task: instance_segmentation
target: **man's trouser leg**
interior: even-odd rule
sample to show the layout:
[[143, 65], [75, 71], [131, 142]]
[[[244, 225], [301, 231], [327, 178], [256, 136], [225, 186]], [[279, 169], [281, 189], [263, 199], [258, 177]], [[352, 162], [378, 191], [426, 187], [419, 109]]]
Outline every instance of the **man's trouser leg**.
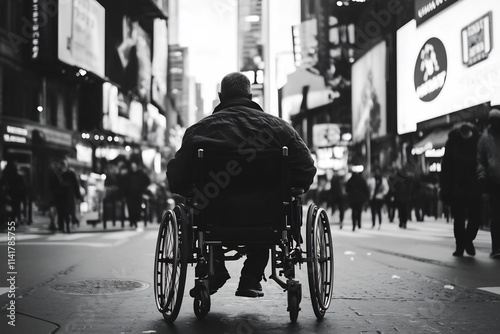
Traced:
[[243, 267], [241, 271], [241, 276], [251, 277], [256, 279], [258, 283], [264, 275], [264, 270], [267, 265], [269, 258], [269, 248], [264, 246], [247, 246], [247, 258], [244, 263]]
[[489, 194], [489, 201], [491, 210], [490, 211], [491, 217], [490, 228], [492, 243], [492, 252], [500, 251], [500, 205], [499, 207], [500, 199], [500, 186], [495, 185], [491, 190]]

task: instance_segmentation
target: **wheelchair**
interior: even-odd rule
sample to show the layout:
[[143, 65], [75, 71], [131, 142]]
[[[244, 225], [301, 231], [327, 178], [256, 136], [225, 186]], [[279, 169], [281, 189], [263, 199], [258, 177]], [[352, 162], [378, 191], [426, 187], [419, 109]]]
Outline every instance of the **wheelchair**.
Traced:
[[[310, 203], [307, 211], [305, 231], [306, 250], [302, 250], [303, 239], [301, 233], [303, 214], [301, 198], [304, 189], [289, 188], [287, 165], [288, 148], [283, 146], [282, 150], [258, 151], [220, 155], [203, 148], [196, 149], [193, 155], [195, 171], [195, 190], [185, 203], [165, 212], [159, 229], [156, 246], [154, 268], [154, 293], [157, 309], [168, 323], [173, 323], [179, 314], [184, 293], [188, 264], [195, 265], [195, 295], [193, 305], [195, 315], [201, 319], [209, 313], [211, 305], [208, 277], [214, 274], [214, 247], [222, 247], [225, 260], [237, 260], [244, 256], [246, 245], [258, 245], [270, 249], [271, 278], [287, 293], [287, 305], [291, 323], [297, 322], [302, 296], [302, 286], [295, 276], [296, 265], [307, 264], [308, 283], [313, 310], [316, 317], [322, 319], [330, 305], [333, 296], [334, 260], [334, 250], [328, 216], [324, 209]], [[271, 172], [261, 176], [257, 171], [263, 166]]]

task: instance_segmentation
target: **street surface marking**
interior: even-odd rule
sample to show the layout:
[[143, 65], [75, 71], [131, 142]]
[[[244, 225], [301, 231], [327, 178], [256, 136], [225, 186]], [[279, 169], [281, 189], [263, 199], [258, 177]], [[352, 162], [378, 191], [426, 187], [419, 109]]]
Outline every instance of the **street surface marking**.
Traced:
[[478, 290], [486, 291], [492, 293], [499, 295], [500, 295], [500, 287], [486, 287], [482, 288], [478, 288]]
[[[27, 240], [39, 238], [42, 236], [40, 235], [30, 235], [20, 234], [16, 234], [16, 241]], [[4, 235], [0, 235], [0, 242], [7, 242], [8, 240], [8, 235], [6, 234]]]
[[70, 234], [58, 234], [49, 236], [46, 240], [51, 241], [66, 241], [75, 240], [98, 235], [95, 233], [72, 233]]
[[141, 231], [123, 231], [119, 232], [115, 232], [107, 234], [103, 236], [103, 239], [109, 240], [120, 239], [131, 237], [141, 233]]
[[124, 243], [125, 242], [129, 240], [128, 239], [114, 243], [108, 243], [86, 242], [79, 242], [61, 241], [29, 242], [24, 242], [19, 245], [27, 245], [31, 246], [42, 245], [59, 245], [74, 246], [93, 247], [97, 248], [114, 247]]

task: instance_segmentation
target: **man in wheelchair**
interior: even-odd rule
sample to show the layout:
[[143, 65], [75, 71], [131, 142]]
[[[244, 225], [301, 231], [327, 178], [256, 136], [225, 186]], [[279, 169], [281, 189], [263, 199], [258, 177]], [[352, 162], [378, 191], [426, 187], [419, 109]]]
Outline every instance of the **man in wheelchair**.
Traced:
[[[220, 103], [211, 115], [203, 119], [186, 130], [181, 147], [167, 166], [167, 176], [171, 191], [186, 197], [197, 196], [200, 201], [209, 201], [210, 197], [194, 188], [195, 180], [195, 167], [196, 149], [201, 147], [222, 153], [235, 154], [244, 160], [251, 161], [260, 152], [268, 150], [281, 150], [284, 146], [288, 147], [287, 168], [291, 187], [302, 188], [305, 192], [309, 189], [316, 171], [309, 149], [292, 126], [280, 118], [264, 112], [258, 104], [251, 100], [251, 85], [249, 79], [241, 73], [230, 73], [221, 80]], [[236, 296], [253, 297], [263, 297], [262, 287], [260, 283], [269, 259], [269, 248], [264, 245], [253, 245], [246, 247], [246, 259], [243, 266]], [[224, 263], [224, 253], [221, 247], [214, 247], [214, 275], [209, 277], [209, 289], [212, 294], [223, 286], [230, 277]], [[271, 164], [249, 164], [244, 167], [257, 169], [246, 175], [245, 184], [260, 184], [270, 172]], [[233, 181], [229, 176], [239, 173], [241, 166], [228, 164], [225, 173], [214, 175], [217, 186], [223, 188]], [[250, 204], [245, 202], [231, 203], [230, 211], [238, 213], [239, 207]], [[266, 195], [261, 198], [253, 198], [252, 201], [272, 201]], [[193, 298], [196, 293], [193, 288], [189, 293]]]

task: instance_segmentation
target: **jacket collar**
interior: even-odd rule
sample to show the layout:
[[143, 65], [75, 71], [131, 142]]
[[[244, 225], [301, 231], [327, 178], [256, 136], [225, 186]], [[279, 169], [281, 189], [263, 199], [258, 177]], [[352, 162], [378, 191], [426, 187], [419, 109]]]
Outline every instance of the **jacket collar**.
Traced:
[[243, 97], [239, 97], [237, 98], [229, 99], [229, 100], [222, 102], [214, 109], [213, 113], [232, 107], [237, 107], [242, 106], [263, 111], [263, 109], [255, 102], [248, 98]]

